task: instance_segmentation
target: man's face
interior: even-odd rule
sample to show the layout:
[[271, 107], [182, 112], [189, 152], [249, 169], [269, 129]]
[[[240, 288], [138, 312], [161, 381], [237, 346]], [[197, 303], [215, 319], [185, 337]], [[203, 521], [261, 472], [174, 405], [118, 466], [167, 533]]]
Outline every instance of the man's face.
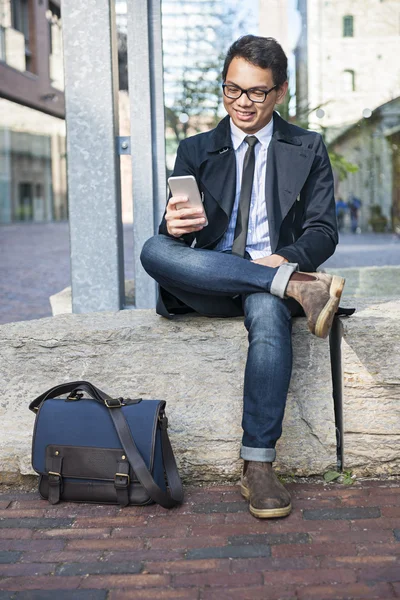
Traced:
[[[288, 85], [286, 81], [281, 87], [270, 92], [263, 103], [257, 103], [250, 101], [246, 94], [242, 94], [240, 98], [236, 99], [227, 98], [224, 94], [223, 99], [225, 108], [236, 126], [248, 134], [254, 134], [268, 124], [272, 117], [275, 104], [281, 104], [286, 94]], [[263, 69], [252, 64], [242, 58], [236, 57], [230, 63], [227, 73], [225, 83], [233, 84], [243, 89], [247, 89], [256, 88], [267, 91], [274, 87], [274, 83], [271, 69]]]

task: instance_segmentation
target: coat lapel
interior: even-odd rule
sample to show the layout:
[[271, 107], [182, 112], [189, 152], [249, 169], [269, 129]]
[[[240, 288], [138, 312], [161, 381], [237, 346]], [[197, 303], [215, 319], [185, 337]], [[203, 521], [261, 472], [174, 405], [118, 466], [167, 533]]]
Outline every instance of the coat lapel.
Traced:
[[303, 146], [299, 138], [291, 133], [289, 126], [280, 116], [274, 113], [274, 133], [268, 151], [266, 175], [266, 201], [272, 252], [275, 252], [278, 242], [281, 225], [299, 194], [309, 174], [315, 155], [314, 151]]
[[236, 188], [236, 166], [235, 155], [232, 144], [229, 120], [229, 116], [226, 116], [218, 125], [214, 132], [207, 149], [207, 156], [201, 165], [201, 180], [202, 184], [226, 214], [229, 218], [234, 203]]

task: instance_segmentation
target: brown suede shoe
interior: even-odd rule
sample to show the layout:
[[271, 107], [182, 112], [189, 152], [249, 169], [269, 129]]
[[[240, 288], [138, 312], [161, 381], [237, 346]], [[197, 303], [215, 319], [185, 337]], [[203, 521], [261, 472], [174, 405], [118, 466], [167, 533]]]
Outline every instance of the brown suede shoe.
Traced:
[[306, 273], [296, 272], [291, 277], [285, 292], [288, 297], [293, 298], [301, 305], [306, 315], [309, 329], [314, 334], [318, 337], [325, 338], [328, 336], [333, 320], [335, 314], [337, 310], [345, 282], [344, 278], [323, 273], [316, 273], [310, 274]]
[[268, 462], [245, 461], [244, 465], [244, 469], [241, 481], [241, 493], [243, 497], [250, 501], [249, 508], [251, 514], [258, 518], [273, 518], [287, 516], [291, 511], [291, 498], [289, 493], [278, 479], [273, 470], [272, 463]]

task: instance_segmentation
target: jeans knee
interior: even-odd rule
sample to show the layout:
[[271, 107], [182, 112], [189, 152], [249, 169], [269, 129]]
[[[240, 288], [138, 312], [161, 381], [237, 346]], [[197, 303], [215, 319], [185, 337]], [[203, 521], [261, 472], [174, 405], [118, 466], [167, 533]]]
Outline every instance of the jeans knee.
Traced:
[[155, 235], [147, 240], [144, 244], [141, 251], [140, 258], [141, 263], [143, 267], [146, 271], [152, 270], [159, 261], [159, 257], [162, 256], [161, 248], [162, 244], [161, 240], [159, 235]]
[[255, 293], [247, 296], [244, 303], [245, 321], [246, 328], [250, 333], [250, 330], [257, 332], [265, 331], [270, 333], [275, 330], [279, 330], [282, 325], [290, 328], [291, 324], [291, 313], [285, 301], [276, 296], [266, 293]]

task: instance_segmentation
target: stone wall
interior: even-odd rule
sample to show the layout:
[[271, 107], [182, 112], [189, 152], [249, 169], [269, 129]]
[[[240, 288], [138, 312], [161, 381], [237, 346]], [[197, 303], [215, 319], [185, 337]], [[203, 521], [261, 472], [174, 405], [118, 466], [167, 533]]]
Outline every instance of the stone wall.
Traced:
[[348, 319], [344, 323], [343, 361], [344, 373], [344, 412], [345, 436], [344, 441], [346, 466], [363, 475], [400, 474], [400, 300], [367, 306]]
[[[196, 316], [180, 316], [170, 322], [155, 315], [152, 310], [127, 310], [116, 313], [95, 313], [83, 315], [62, 315], [46, 319], [8, 324], [0, 327], [0, 418], [2, 423], [0, 470], [3, 481], [30, 472], [30, 447], [34, 416], [28, 409], [29, 402], [51, 386], [68, 381], [87, 379], [110, 394], [166, 399], [170, 425], [170, 435], [182, 475], [187, 482], [233, 480], [238, 478], [241, 462], [238, 458], [241, 436], [242, 388], [247, 342], [242, 319], [209, 319]], [[360, 474], [400, 473], [400, 416], [399, 412], [400, 354], [400, 303], [391, 302], [362, 310], [352, 318], [344, 320], [345, 440], [345, 465]], [[293, 327], [294, 365], [282, 436], [277, 447], [278, 457], [276, 465], [281, 472], [302, 475], [320, 474], [336, 465], [333, 407], [328, 342], [309, 335], [304, 319], [296, 319]]]

